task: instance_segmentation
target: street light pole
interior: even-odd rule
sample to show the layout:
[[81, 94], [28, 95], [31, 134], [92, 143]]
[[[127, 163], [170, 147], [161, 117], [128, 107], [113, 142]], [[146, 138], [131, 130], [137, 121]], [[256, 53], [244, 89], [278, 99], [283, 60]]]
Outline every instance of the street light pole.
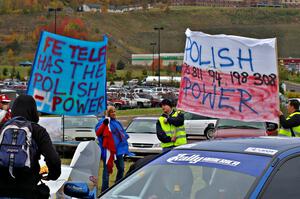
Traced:
[[155, 28], [153, 29], [158, 31], [158, 84], [160, 87], [160, 31], [164, 29], [163, 27], [153, 27]]
[[149, 44], [153, 47], [152, 52], [153, 53], [152, 62], [153, 67], [152, 68], [152, 74], [154, 77], [154, 56], [155, 50], [156, 42], [153, 42]]
[[57, 12], [62, 10], [62, 8], [48, 8], [48, 12], [53, 12], [54, 10], [54, 15], [55, 19], [54, 22], [54, 32], [56, 35], [56, 21], [57, 23], [56, 16]]

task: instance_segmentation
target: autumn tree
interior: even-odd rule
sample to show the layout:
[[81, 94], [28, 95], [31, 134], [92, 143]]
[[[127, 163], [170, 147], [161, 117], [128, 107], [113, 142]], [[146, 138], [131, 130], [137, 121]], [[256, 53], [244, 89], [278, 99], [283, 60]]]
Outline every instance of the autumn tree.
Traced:
[[14, 66], [15, 64], [15, 54], [13, 50], [11, 49], [9, 49], [7, 53], [7, 57], [9, 64]]
[[[61, 35], [79, 39], [86, 40], [88, 37], [88, 31], [84, 22], [79, 18], [64, 17], [63, 19], [57, 20], [59, 21], [56, 25], [56, 33]], [[40, 26], [35, 29], [34, 32], [34, 38], [37, 39], [39, 38], [40, 32], [44, 30], [50, 32], [54, 32], [54, 21], [49, 24]]]
[[116, 67], [114, 63], [113, 62], [110, 66], [109, 72], [113, 74], [116, 72]]

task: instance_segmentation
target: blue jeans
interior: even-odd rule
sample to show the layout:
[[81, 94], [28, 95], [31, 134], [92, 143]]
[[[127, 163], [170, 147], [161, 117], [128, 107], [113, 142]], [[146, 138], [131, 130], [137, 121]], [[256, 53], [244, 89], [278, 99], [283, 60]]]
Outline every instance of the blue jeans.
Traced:
[[[123, 178], [124, 174], [124, 162], [123, 155], [118, 155], [117, 157], [116, 155], [116, 160], [114, 161], [117, 168], [117, 173], [115, 183], [119, 181], [119, 180]], [[103, 160], [103, 168], [102, 181], [102, 185], [101, 192], [102, 192], [109, 188], [109, 174], [107, 170], [107, 166], [105, 162], [105, 160]]]

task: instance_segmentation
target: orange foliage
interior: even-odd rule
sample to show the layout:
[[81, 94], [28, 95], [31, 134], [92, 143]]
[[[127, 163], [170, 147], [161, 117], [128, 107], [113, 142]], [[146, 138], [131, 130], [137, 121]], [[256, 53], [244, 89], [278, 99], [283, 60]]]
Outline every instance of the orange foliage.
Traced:
[[33, 53], [25, 53], [24, 55], [24, 59], [29, 60], [33, 60], [34, 59], [34, 55], [36, 54]]
[[[64, 17], [63, 19], [57, 18], [56, 30], [56, 34], [57, 34], [74, 38], [85, 40], [88, 38], [88, 32], [86, 27], [84, 23], [81, 19], [77, 18]], [[39, 38], [40, 32], [43, 31], [53, 32], [54, 33], [55, 28], [54, 19], [50, 24], [42, 26], [39, 26], [35, 29], [33, 34], [35, 39]]]
[[18, 36], [18, 34], [17, 33], [13, 33], [9, 35], [5, 35], [3, 39], [4, 43], [7, 44], [11, 43], [16, 40], [17, 40]]

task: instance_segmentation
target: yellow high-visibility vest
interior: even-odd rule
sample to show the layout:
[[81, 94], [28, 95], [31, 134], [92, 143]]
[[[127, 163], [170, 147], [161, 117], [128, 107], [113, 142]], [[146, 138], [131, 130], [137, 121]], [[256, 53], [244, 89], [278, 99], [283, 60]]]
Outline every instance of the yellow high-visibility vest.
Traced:
[[[182, 145], [187, 143], [186, 134], [185, 130], [184, 125], [177, 127], [168, 123], [164, 123], [164, 121], [165, 117], [161, 116], [159, 117], [159, 121], [163, 131], [165, 132], [168, 137], [172, 138], [175, 133], [176, 135], [176, 140], [175, 142], [161, 143], [161, 147], [164, 148], [169, 147]], [[177, 117], [180, 112], [178, 110], [171, 115], [171, 117]]]
[[[282, 127], [281, 127], [278, 134], [280, 136], [285, 136], [292, 137], [292, 134], [291, 129], [286, 129]], [[292, 127], [292, 129], [295, 135], [295, 137], [300, 137], [300, 125], [299, 125], [295, 127]], [[300, 112], [295, 112], [291, 114], [287, 117], [286, 121], [287, 120], [288, 120], [293, 116], [298, 114], [299, 116], [300, 114]]]

